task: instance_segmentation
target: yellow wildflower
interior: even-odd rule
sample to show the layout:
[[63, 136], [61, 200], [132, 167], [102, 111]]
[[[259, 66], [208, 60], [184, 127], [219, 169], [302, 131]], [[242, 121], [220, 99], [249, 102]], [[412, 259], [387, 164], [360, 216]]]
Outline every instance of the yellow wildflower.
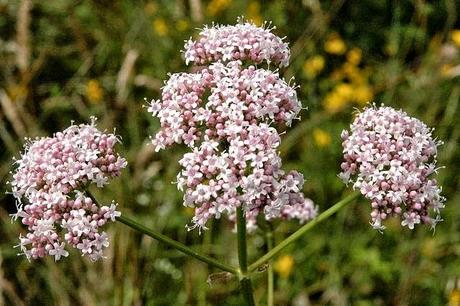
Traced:
[[372, 100], [374, 96], [373, 89], [367, 84], [362, 84], [355, 87], [354, 86], [353, 93], [353, 99], [360, 105], [364, 105]]
[[344, 54], [346, 51], [346, 45], [345, 43], [337, 33], [332, 33], [327, 39], [324, 45], [324, 48], [327, 53], [338, 55]]
[[451, 31], [450, 36], [452, 41], [456, 46], [460, 48], [460, 30], [458, 29]]
[[349, 80], [353, 83], [362, 83], [365, 81], [365, 77], [363, 74], [361, 69], [355, 65], [350, 63], [351, 62], [347, 62], [343, 64], [342, 68], [344, 73]]
[[208, 15], [212, 16], [216, 16], [217, 15], [221, 12], [225, 10], [231, 3], [231, 0], [212, 0], [208, 5], [206, 9]]
[[257, 1], [251, 1], [248, 6], [247, 9], [247, 13], [248, 19], [255, 23], [255, 24], [259, 26], [262, 25], [263, 21], [263, 19], [260, 13], [260, 3]]
[[313, 78], [324, 69], [325, 64], [325, 60], [323, 56], [319, 55], [315, 55], [315, 56], [308, 58], [305, 62], [303, 66], [303, 71], [306, 76], [311, 79]]
[[321, 148], [327, 147], [331, 142], [331, 137], [329, 133], [321, 129], [317, 128], [316, 127], [313, 131], [313, 138], [316, 145]]
[[186, 31], [189, 27], [189, 23], [186, 19], [182, 19], [178, 21], [176, 25], [177, 30], [182, 31], [180, 32]]
[[104, 92], [99, 82], [95, 79], [91, 79], [87, 82], [86, 89], [86, 96], [90, 102], [96, 104], [100, 102], [103, 98]]
[[154, 20], [152, 24], [154, 32], [158, 35], [161, 36], [166, 36], [168, 33], [168, 27], [166, 21], [162, 18], [158, 18]]
[[453, 289], [450, 294], [449, 297], [449, 306], [460, 306], [460, 290], [456, 289]]
[[360, 63], [362, 56], [362, 50], [359, 48], [354, 48], [349, 51], [348, 52], [346, 56], [348, 62], [354, 65], [358, 65]]
[[274, 264], [274, 270], [283, 278], [287, 278], [290, 274], [293, 268], [294, 264], [294, 260], [293, 256], [289, 255], [282, 255]]
[[337, 85], [335, 89], [338, 94], [344, 98], [348, 98], [347, 99], [351, 97], [353, 93], [353, 89], [351, 85], [346, 83], [342, 83], [338, 85]]
[[344, 72], [342, 68], [338, 68], [331, 72], [330, 77], [331, 80], [334, 81], [341, 81], [345, 77]]
[[353, 90], [352, 85], [345, 83], [341, 83], [334, 88], [331, 92], [327, 94], [323, 102], [323, 104], [327, 112], [331, 113], [335, 113], [341, 110], [352, 100]]

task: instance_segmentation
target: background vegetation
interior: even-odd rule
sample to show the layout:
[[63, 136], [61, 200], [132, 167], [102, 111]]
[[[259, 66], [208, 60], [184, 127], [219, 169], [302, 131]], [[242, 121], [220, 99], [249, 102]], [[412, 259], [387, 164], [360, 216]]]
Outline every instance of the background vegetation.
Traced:
[[[22, 226], [10, 223], [8, 214], [14, 212], [13, 197], [5, 193], [13, 156], [18, 156], [25, 137], [47, 135], [67, 127], [71, 121], [88, 122], [91, 115], [99, 117], [99, 126], [111, 130], [115, 127], [123, 139], [122, 151], [129, 161], [129, 169], [98, 196], [106, 201], [117, 199], [124, 213], [134, 216], [142, 223], [226, 261], [236, 263], [236, 240], [227, 222], [214, 222], [209, 230], [200, 236], [197, 231], [187, 232], [183, 226], [189, 222], [192, 212], [182, 207], [182, 197], [173, 184], [183, 148], [154, 153], [148, 139], [158, 128], [158, 123], [145, 112], [143, 98], [156, 98], [168, 72], [187, 71], [180, 52], [184, 40], [197, 33], [196, 28], [212, 22], [234, 23], [241, 14], [259, 24], [266, 20], [273, 21], [278, 35], [287, 37], [292, 49], [292, 64], [281, 73], [288, 79], [295, 76], [301, 100], [308, 108], [294, 127], [283, 136], [282, 153], [286, 169], [299, 169], [306, 177], [305, 192], [323, 211], [342, 196], [346, 188], [337, 177], [341, 157], [340, 132], [350, 124], [353, 110], [373, 101], [401, 108], [436, 128], [435, 135], [446, 142], [439, 151], [440, 174], [439, 181], [448, 200], [443, 214], [444, 220], [434, 233], [421, 225], [413, 231], [401, 228], [397, 219], [389, 221], [384, 235], [372, 230], [369, 224], [370, 205], [364, 198], [324, 223], [284, 252], [276, 261], [276, 303], [283, 305], [460, 305], [460, 178], [460, 126], [459, 122], [460, 72], [460, 4], [457, 0], [432, 1], [329, 0], [273, 1], [212, 0], [114, 1], [62, 0], [58, 1], [0, 0], [0, 305], [236, 305], [241, 303], [235, 280], [216, 279], [207, 285], [206, 280], [213, 270], [119, 224], [110, 225], [111, 244], [105, 260], [94, 264], [72, 252], [68, 258], [55, 264], [51, 258], [30, 263], [13, 249]], [[265, 244], [259, 234], [249, 239], [252, 260], [264, 252]], [[265, 273], [260, 273], [255, 279], [256, 297], [262, 305], [265, 301]], [[276, 236], [277, 242], [299, 226], [296, 222], [279, 225]]]

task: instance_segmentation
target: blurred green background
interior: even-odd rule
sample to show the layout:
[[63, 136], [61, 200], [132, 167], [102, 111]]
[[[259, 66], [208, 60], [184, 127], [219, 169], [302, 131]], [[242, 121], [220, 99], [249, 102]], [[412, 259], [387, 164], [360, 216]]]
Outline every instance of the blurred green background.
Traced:
[[[17, 236], [24, 229], [18, 224], [11, 224], [8, 214], [15, 211], [13, 197], [5, 193], [13, 156], [18, 156], [25, 137], [49, 135], [68, 126], [71, 121], [88, 122], [91, 115], [99, 117], [99, 128], [117, 131], [124, 139], [119, 148], [129, 161], [129, 168], [96, 197], [107, 202], [113, 199], [119, 202], [123, 213], [134, 217], [144, 224], [196, 248], [233, 264], [237, 261], [235, 236], [226, 220], [213, 222], [210, 230], [200, 236], [197, 231], [187, 232], [185, 228], [193, 213], [182, 206], [182, 196], [172, 183], [179, 168], [177, 162], [184, 150], [180, 147], [154, 154], [148, 139], [158, 128], [158, 123], [143, 109], [144, 99], [158, 98], [160, 89], [169, 72], [188, 71], [180, 54], [184, 40], [198, 33], [197, 29], [212, 22], [233, 23], [242, 15], [260, 25], [264, 20], [273, 21], [278, 35], [285, 36], [291, 47], [291, 65], [280, 72], [288, 79], [295, 77], [300, 98], [308, 109], [283, 138], [281, 151], [286, 169], [298, 169], [307, 179], [304, 191], [323, 211], [342, 197], [347, 190], [337, 177], [341, 156], [340, 132], [350, 124], [353, 110], [373, 101], [403, 109], [436, 129], [434, 134], [445, 142], [439, 153], [439, 180], [447, 200], [442, 222], [434, 233], [421, 225], [413, 231], [401, 227], [396, 219], [387, 222], [387, 229], [382, 235], [369, 226], [370, 204], [363, 198], [313, 230], [275, 260], [276, 305], [460, 305], [460, 179], [460, 109], [460, 42], [459, 1], [394, 1], [372, 0], [350, 1], [283, 1], [201, 0], [151, 1], [61, 1], [0, 0], [0, 304], [13, 305], [241, 305], [237, 280], [218, 279], [207, 285], [208, 276], [215, 271], [117, 223], [107, 227], [112, 240], [104, 261], [93, 263], [72, 250], [69, 257], [55, 264], [51, 258], [30, 262], [16, 255]], [[261, 235], [255, 234], [249, 240], [250, 261], [264, 253], [265, 245]], [[254, 277], [256, 298], [262, 306], [265, 302], [266, 274], [262, 272]], [[275, 240], [280, 241], [299, 226], [295, 221], [278, 226]]]

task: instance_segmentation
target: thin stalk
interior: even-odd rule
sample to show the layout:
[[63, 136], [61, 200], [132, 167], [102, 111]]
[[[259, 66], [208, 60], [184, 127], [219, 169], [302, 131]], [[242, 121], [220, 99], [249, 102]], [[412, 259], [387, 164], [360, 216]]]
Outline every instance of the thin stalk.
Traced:
[[248, 306], [254, 306], [255, 304], [253, 295], [253, 291], [251, 281], [248, 275], [247, 254], [246, 229], [246, 220], [245, 215], [242, 208], [238, 206], [237, 211], [237, 228], [238, 248], [239, 270], [239, 275], [241, 290], [243, 296]]
[[[270, 259], [268, 267], [268, 271], [267, 298], [267, 305], [269, 306], [273, 306], [274, 304], [274, 274], [272, 261]], [[266, 239], [268, 252], [269, 252], [273, 249], [274, 243], [274, 238], [272, 230], [270, 229], [271, 230], [266, 233]]]
[[[238, 275], [239, 271], [234, 267], [223, 263], [217, 260], [206, 255], [202, 254], [183, 244], [160, 233], [154, 231], [150, 229], [130, 218], [126, 217], [123, 215], [116, 218], [117, 221], [124, 224], [133, 229], [152, 238], [184, 253], [199, 260], [219, 269]], [[88, 195], [92, 198], [95, 203], [99, 203], [97, 201], [91, 193], [87, 192]]]
[[311, 221], [300, 228], [295, 232], [285, 239], [271, 250], [261, 257], [248, 267], [248, 271], [252, 272], [275, 256], [280, 252], [287, 246], [300, 238], [307, 232], [326, 219], [350, 203], [357, 198], [361, 194], [358, 192], [354, 192], [338, 202]]

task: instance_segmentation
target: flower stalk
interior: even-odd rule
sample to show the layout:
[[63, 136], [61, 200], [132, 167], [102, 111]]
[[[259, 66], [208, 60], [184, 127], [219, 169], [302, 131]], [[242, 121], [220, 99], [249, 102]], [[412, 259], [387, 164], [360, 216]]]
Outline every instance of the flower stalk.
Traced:
[[239, 270], [239, 276], [242, 295], [243, 295], [246, 301], [249, 306], [255, 305], [252, 286], [251, 281], [248, 275], [247, 254], [246, 229], [246, 221], [245, 214], [241, 206], [237, 208], [237, 228], [238, 248]]
[[321, 214], [319, 216], [303, 226], [295, 232], [285, 239], [271, 250], [261, 257], [248, 267], [248, 272], [250, 273], [254, 271], [282, 251], [286, 247], [297, 240], [301, 237], [307, 232], [313, 228], [318, 224], [325, 220], [332, 215], [355, 200], [360, 194], [359, 192], [354, 192], [332, 206]]
[[[233, 274], [238, 274], [238, 270], [234, 267], [230, 266], [206, 255], [202, 254], [183, 244], [160, 233], [154, 231], [148, 228], [134, 220], [129, 218], [122, 215], [115, 218], [117, 221], [124, 224], [133, 229], [152, 238], [184, 253], [190, 256], [208, 264], [216, 268], [229, 272]], [[91, 197], [96, 204], [98, 202], [93, 195], [88, 191], [85, 192]]]
[[[269, 306], [273, 306], [274, 304], [274, 272], [273, 265], [271, 261], [269, 261], [268, 269], [267, 290], [267, 305]], [[269, 252], [273, 249], [274, 243], [274, 238], [272, 228], [270, 224], [270, 229], [266, 234], [266, 240], [268, 252]]]

